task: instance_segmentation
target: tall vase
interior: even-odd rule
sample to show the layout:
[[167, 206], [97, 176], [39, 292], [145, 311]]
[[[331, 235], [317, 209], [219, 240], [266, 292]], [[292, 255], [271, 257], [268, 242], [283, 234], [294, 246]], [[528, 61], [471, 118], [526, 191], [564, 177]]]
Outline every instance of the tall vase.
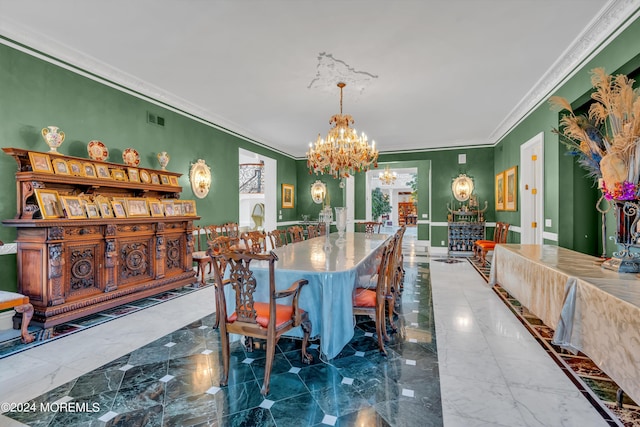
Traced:
[[614, 205], [616, 222], [616, 231], [615, 236], [610, 237], [618, 244], [620, 251], [614, 252], [612, 258], [603, 263], [601, 267], [623, 273], [640, 273], [640, 253], [631, 251], [631, 247], [637, 247], [640, 242], [640, 233], [638, 226], [640, 207], [636, 201], [615, 201]]
[[339, 234], [339, 239], [337, 240], [344, 241], [344, 235], [346, 230], [347, 212], [347, 207], [335, 207], [336, 222], [336, 226]]
[[50, 126], [42, 129], [41, 133], [45, 141], [50, 148], [49, 152], [57, 152], [57, 148], [63, 143], [65, 136], [64, 132], [60, 130], [55, 126]]
[[166, 167], [169, 162], [170, 158], [170, 157], [166, 151], [164, 151], [157, 154], [157, 158], [160, 164], [161, 168], [161, 170], [166, 170]]

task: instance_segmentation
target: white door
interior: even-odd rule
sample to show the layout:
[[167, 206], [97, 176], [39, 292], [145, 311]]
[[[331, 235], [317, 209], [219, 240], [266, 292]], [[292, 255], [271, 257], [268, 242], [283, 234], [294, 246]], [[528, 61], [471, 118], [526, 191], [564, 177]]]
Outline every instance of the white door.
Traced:
[[521, 234], [521, 244], [543, 244], [544, 216], [544, 198], [543, 194], [544, 186], [544, 133], [541, 132], [522, 145], [520, 148], [520, 183], [519, 187], [520, 195], [520, 208], [521, 216], [520, 220]]

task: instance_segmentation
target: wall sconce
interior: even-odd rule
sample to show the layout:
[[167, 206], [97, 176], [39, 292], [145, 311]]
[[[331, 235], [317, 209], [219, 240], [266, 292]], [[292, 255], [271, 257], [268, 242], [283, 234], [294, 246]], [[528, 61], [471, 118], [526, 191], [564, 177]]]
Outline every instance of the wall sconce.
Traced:
[[211, 183], [211, 175], [210, 168], [206, 164], [204, 160], [200, 159], [195, 163], [191, 163], [190, 176], [191, 186], [194, 193], [196, 197], [201, 198], [206, 197], [210, 189]]
[[452, 187], [452, 191], [454, 196], [456, 200], [461, 201], [465, 201], [469, 199], [474, 189], [473, 180], [465, 174], [461, 174], [453, 180]]
[[319, 204], [323, 202], [325, 198], [327, 193], [327, 189], [325, 184], [318, 180], [311, 186], [311, 193], [312, 199], [314, 203]]

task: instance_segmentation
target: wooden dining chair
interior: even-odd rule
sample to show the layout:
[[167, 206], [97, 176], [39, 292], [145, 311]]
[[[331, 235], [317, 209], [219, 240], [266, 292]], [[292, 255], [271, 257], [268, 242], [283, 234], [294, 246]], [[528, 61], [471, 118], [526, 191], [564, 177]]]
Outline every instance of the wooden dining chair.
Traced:
[[[301, 288], [309, 282], [304, 279], [297, 280], [286, 290], [276, 290], [275, 269], [276, 254], [272, 251], [268, 254], [254, 254], [229, 251], [218, 254], [213, 258], [221, 258], [229, 265], [229, 282], [235, 295], [235, 311], [231, 315], [227, 315], [225, 294], [222, 290], [225, 284], [222, 280], [223, 274], [218, 263], [213, 263], [219, 290], [216, 294], [220, 313], [220, 331], [222, 351], [223, 372], [219, 383], [225, 387], [228, 383], [230, 359], [229, 333], [232, 333], [266, 340], [266, 355], [264, 379], [261, 391], [262, 395], [268, 395], [270, 376], [277, 342], [284, 333], [298, 326], [302, 326], [303, 336], [301, 353], [303, 364], [311, 364], [312, 356], [307, 353], [307, 346], [312, 327], [307, 312], [299, 308], [298, 304]], [[257, 281], [251, 269], [251, 263], [253, 261], [267, 261], [269, 266], [269, 283]], [[256, 288], [267, 285], [268, 302], [260, 302], [253, 300]], [[291, 296], [291, 304], [281, 304], [276, 301]], [[251, 352], [253, 347], [246, 349]]]
[[379, 350], [383, 354], [387, 355], [383, 340], [389, 340], [386, 330], [386, 319], [385, 308], [387, 299], [388, 291], [387, 287], [389, 282], [387, 275], [389, 262], [391, 253], [391, 244], [386, 244], [382, 251], [382, 257], [379, 266], [377, 275], [375, 275], [376, 284], [375, 288], [357, 288], [354, 290], [353, 305], [353, 314], [369, 316], [374, 319]]
[[500, 235], [502, 231], [503, 226], [503, 222], [496, 222], [496, 225], [494, 229], [493, 239], [490, 240], [486, 239], [482, 239], [475, 241], [472, 247], [472, 250], [474, 254], [474, 257], [479, 258], [481, 250], [480, 244], [494, 242], [498, 242], [500, 239]]
[[268, 235], [271, 245], [271, 249], [278, 248], [288, 244], [285, 230], [280, 230], [276, 229], [268, 233]]
[[376, 233], [380, 233], [380, 231], [382, 224], [381, 222], [369, 221], [363, 223], [362, 224], [364, 228], [364, 232], [369, 234]]
[[307, 238], [309, 239], [314, 238], [319, 236], [319, 234], [318, 227], [316, 226], [310, 225], [308, 226], [307, 227]]
[[[220, 235], [218, 236], [208, 243], [207, 253], [212, 261], [212, 266], [214, 266], [214, 297], [216, 307], [215, 314], [214, 329], [219, 327], [221, 311], [219, 305], [219, 301], [216, 295], [219, 292], [224, 292], [224, 286], [229, 283], [229, 280], [224, 278], [224, 271], [225, 273], [227, 263], [225, 258], [217, 256], [223, 253], [230, 252], [232, 246], [229, 237]], [[223, 274], [219, 277], [215, 276], [217, 274]]]
[[266, 245], [267, 237], [264, 231], [249, 231], [242, 233], [241, 238], [247, 251], [254, 254], [265, 253], [267, 250]]
[[300, 242], [304, 240], [304, 232], [302, 227], [298, 226], [290, 226], [287, 230], [289, 237], [290, 242], [293, 243]]
[[196, 277], [200, 276], [200, 282], [203, 287], [205, 284], [205, 271], [207, 266], [209, 266], [209, 274], [212, 270], [212, 261], [207, 252], [207, 248], [202, 242], [208, 242], [214, 238], [214, 233], [217, 234], [214, 226], [197, 226], [195, 231], [196, 235], [196, 248], [197, 250], [192, 253], [192, 259], [197, 264]]
[[224, 235], [230, 238], [232, 245], [240, 243], [240, 233], [239, 228], [237, 223], [233, 222], [229, 222], [222, 225], [222, 231]]
[[489, 251], [493, 251], [497, 244], [502, 244], [506, 243], [508, 234], [508, 230], [511, 224], [506, 223], [502, 223], [502, 227], [501, 229], [499, 238], [497, 242], [487, 242], [479, 244], [480, 250], [480, 259], [483, 265], [486, 263], [486, 257]]
[[319, 236], [323, 236], [327, 235], [327, 226], [325, 222], [319, 222], [318, 227], [318, 232]]

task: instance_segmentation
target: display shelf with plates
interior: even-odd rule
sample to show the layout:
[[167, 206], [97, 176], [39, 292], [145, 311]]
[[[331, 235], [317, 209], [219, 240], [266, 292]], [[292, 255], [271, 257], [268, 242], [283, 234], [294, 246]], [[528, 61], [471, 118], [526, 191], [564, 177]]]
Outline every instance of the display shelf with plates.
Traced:
[[[16, 148], [3, 148], [4, 152], [16, 160], [18, 167], [15, 175], [17, 192], [16, 214], [14, 218], [2, 220], [2, 225], [17, 228], [17, 269], [18, 291], [29, 297], [35, 309], [31, 324], [45, 328], [44, 335], [51, 332], [54, 326], [103, 310], [196, 282], [192, 265], [193, 239], [193, 221], [197, 219], [194, 201], [175, 201], [182, 204], [192, 203], [187, 213], [171, 216], [146, 212], [148, 200], [174, 201], [180, 197], [181, 187], [154, 181], [153, 176], [159, 176], [161, 171], [64, 155], [57, 152], [39, 152]], [[116, 198], [124, 199], [125, 205], [132, 213], [115, 215], [106, 200], [112, 201]], [[126, 173], [123, 180], [116, 180], [109, 176], [114, 171], [127, 171], [132, 174], [136, 170], [141, 178], [139, 182], [129, 181]], [[161, 175], [176, 183], [181, 174], [162, 170]], [[82, 165], [78, 175], [68, 174], [73, 164]], [[13, 322], [18, 324], [22, 318], [17, 314]], [[92, 212], [85, 217], [83, 209]], [[54, 169], [51, 161], [59, 161]]]
[[89, 156], [92, 160], [103, 161], [108, 160], [109, 153], [107, 148], [101, 141], [93, 140], [88, 143], [87, 149]]
[[132, 167], [137, 167], [140, 163], [140, 158], [139, 154], [136, 150], [131, 148], [128, 148], [123, 151], [122, 157], [125, 164]]

